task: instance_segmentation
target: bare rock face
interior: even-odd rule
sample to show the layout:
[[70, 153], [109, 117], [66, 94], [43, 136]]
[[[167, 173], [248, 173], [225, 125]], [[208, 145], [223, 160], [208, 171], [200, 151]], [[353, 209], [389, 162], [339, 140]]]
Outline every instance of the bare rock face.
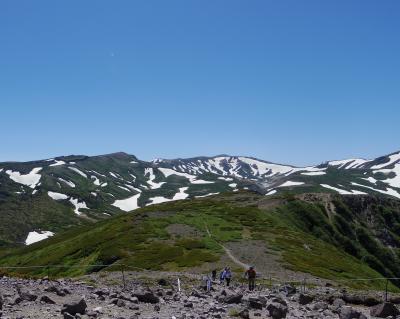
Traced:
[[394, 304], [390, 303], [382, 303], [371, 308], [370, 313], [372, 317], [385, 318], [392, 316], [393, 318], [399, 315], [400, 313], [398, 309]]

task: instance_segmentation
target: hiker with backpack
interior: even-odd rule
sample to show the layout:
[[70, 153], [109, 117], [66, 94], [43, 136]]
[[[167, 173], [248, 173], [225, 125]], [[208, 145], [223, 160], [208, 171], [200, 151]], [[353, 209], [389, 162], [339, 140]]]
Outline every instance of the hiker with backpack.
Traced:
[[227, 287], [231, 286], [230, 285], [230, 281], [231, 282], [232, 275], [231, 271], [229, 267], [226, 267], [224, 271], [224, 278], [226, 282]]
[[255, 285], [256, 271], [255, 271], [253, 266], [250, 266], [248, 270], [245, 273], [245, 277], [249, 278], [248, 279], [249, 290], [252, 291], [255, 289]]

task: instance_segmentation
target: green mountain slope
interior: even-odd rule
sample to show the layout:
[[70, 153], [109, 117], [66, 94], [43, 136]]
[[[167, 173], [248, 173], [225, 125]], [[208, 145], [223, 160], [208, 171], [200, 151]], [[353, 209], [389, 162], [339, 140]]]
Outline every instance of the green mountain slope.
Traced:
[[[70, 265], [78, 268], [50, 268], [51, 274], [57, 276], [82, 274], [103, 269], [110, 269], [121, 263], [133, 268], [163, 270], [191, 271], [201, 266], [205, 269], [211, 269], [219, 264], [224, 254], [223, 246], [231, 244], [244, 245], [236, 251], [246, 250], [246, 243], [254, 242], [261, 243], [267, 253], [279, 257], [282, 267], [337, 281], [361, 277], [400, 276], [398, 267], [400, 240], [399, 236], [400, 216], [400, 203], [396, 200], [366, 196], [361, 197], [318, 194], [309, 194], [268, 197], [249, 192], [238, 192], [206, 198], [173, 202], [147, 207], [100, 222], [94, 225], [75, 228], [33, 245], [2, 253], [0, 265], [32, 266], [41, 265]], [[46, 269], [27, 268], [17, 272], [33, 275], [48, 274]], [[380, 284], [365, 282], [356, 285], [368, 287]], [[262, 263], [258, 270], [268, 275], [268, 269], [262, 269]], [[251, 263], [256, 259], [247, 259], [242, 262]], [[88, 265], [107, 265], [94, 267]]]
[[42, 232], [50, 232], [57, 233], [74, 226], [85, 225], [146, 206], [183, 199], [201, 198], [216, 194], [249, 189], [268, 196], [290, 192], [298, 194], [312, 192], [361, 195], [366, 194], [400, 198], [400, 153], [394, 153], [371, 161], [356, 159], [329, 162], [316, 166], [304, 167], [276, 164], [248, 157], [233, 156], [201, 157], [187, 159], [142, 161], [132, 155], [120, 153], [98, 156], [65, 156], [47, 160], [28, 162], [14, 162], [0, 163], [0, 246], [5, 246], [25, 243], [29, 235], [37, 235]]

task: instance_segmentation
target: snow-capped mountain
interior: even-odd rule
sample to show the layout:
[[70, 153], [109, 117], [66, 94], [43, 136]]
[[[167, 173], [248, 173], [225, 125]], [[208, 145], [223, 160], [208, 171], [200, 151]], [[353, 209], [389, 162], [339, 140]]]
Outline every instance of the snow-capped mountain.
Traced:
[[332, 192], [347, 195], [360, 195], [369, 194], [390, 196], [400, 199], [400, 152], [398, 152], [372, 160], [357, 159], [337, 160], [310, 167], [297, 167], [272, 163], [250, 157], [236, 156], [196, 157], [198, 158], [168, 160], [158, 159], [151, 162], [142, 161], [132, 155], [121, 153], [90, 157], [86, 156], [66, 156], [31, 162], [12, 162], [0, 163], [0, 223], [4, 230], [0, 235], [0, 242], [23, 242], [29, 237], [55, 233], [72, 225], [86, 224], [96, 220], [107, 218], [120, 212], [134, 210], [138, 208], [159, 203], [190, 198], [201, 198], [224, 192], [235, 192], [246, 189], [270, 196], [282, 192]]

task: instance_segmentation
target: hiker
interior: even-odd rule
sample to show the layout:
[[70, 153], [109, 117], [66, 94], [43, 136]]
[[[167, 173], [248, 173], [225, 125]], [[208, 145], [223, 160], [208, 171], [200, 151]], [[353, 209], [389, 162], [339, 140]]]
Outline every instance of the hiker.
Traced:
[[225, 280], [225, 269], [220, 272], [220, 278], [219, 276], [221, 286]]
[[211, 279], [209, 275], [205, 275], [204, 277], [203, 275], [202, 282], [203, 280], [203, 284], [202, 286], [205, 291], [210, 292], [212, 288], [212, 283]]
[[226, 267], [224, 271], [225, 275], [224, 273], [224, 277], [226, 282], [227, 287], [231, 286], [230, 285], [230, 283], [232, 276], [232, 275], [231, 271], [229, 267]]
[[214, 269], [212, 272], [212, 280], [215, 281], [217, 276], [217, 270]]
[[248, 270], [245, 273], [245, 277], [249, 278], [248, 279], [249, 290], [252, 291], [255, 289], [255, 285], [256, 271], [255, 271], [253, 266], [250, 266]]

